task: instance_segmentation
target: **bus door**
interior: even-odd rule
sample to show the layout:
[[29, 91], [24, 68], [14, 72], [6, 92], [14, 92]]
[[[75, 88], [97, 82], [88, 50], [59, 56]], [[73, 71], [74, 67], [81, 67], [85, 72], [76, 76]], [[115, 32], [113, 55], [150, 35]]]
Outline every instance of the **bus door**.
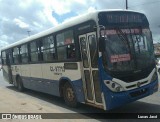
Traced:
[[81, 55], [83, 63], [82, 62], [83, 67], [82, 71], [83, 77], [82, 75], [83, 84], [85, 95], [87, 102], [99, 105], [103, 104], [102, 103], [102, 99], [101, 95], [100, 82], [98, 70], [98, 52], [96, 36], [96, 32], [91, 32], [93, 33], [89, 33], [82, 35], [79, 36], [79, 40], [81, 51]]
[[6, 57], [7, 61], [6, 64], [7, 62], [8, 73], [8, 77], [9, 83], [13, 83], [12, 74], [11, 66], [11, 62], [12, 58], [11, 60], [12, 57], [11, 52], [7, 52]]

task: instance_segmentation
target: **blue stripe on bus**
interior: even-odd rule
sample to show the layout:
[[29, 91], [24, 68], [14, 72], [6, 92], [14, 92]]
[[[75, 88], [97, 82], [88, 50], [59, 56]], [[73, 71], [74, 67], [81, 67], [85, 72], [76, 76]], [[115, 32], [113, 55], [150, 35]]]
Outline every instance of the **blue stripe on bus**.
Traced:
[[26, 77], [21, 76], [21, 77], [23, 80], [23, 84], [25, 88], [31, 89], [33, 90], [42, 92], [50, 94], [57, 96], [60, 96], [59, 91], [59, 86], [58, 88], [59, 84], [58, 81], [56, 81], [45, 79], [40, 78]]
[[[23, 80], [24, 87], [29, 88], [27, 89], [31, 89], [33, 90], [42, 92], [57, 96], [60, 96], [59, 87], [59, 81], [55, 80], [44, 79], [40, 78], [27, 77], [23, 77], [21, 76]], [[73, 81], [69, 80], [71, 79], [65, 78], [60, 78], [63, 79], [67, 79], [67, 82], [68, 80], [73, 87], [77, 98], [78, 103], [79, 102], [84, 102], [85, 100], [83, 89], [82, 81], [81, 79]]]

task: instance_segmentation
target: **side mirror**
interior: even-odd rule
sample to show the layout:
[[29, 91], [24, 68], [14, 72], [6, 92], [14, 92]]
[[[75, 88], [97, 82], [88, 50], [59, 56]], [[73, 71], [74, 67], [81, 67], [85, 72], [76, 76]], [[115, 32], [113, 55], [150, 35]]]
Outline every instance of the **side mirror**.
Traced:
[[99, 50], [100, 52], [104, 52], [105, 50], [105, 38], [104, 37], [100, 37], [99, 40]]

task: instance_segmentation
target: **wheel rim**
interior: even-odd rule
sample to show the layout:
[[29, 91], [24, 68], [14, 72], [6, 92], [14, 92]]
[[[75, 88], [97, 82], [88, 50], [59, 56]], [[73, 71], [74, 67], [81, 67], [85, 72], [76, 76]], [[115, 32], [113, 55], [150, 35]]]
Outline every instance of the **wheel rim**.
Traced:
[[66, 97], [68, 100], [69, 101], [73, 101], [74, 99], [74, 93], [72, 89], [73, 88], [67, 88], [66, 91]]

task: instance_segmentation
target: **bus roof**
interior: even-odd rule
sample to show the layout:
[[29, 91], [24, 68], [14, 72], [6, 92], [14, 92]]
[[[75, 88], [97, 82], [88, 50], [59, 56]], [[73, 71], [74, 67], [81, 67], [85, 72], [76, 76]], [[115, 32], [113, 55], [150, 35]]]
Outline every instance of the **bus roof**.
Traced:
[[78, 24], [85, 22], [89, 20], [96, 20], [98, 13], [103, 12], [121, 11], [135, 12], [140, 13], [140, 12], [130, 10], [116, 9], [107, 9], [105, 10], [98, 10], [91, 12], [78, 16], [72, 18], [64, 22], [63, 23], [49, 29], [41, 32], [37, 34], [31, 36], [18, 41], [7, 46], [1, 49], [1, 50], [5, 50], [16, 46], [19, 45], [23, 44], [27, 42], [29, 42], [36, 39], [40, 38], [44, 36], [46, 36], [55, 32], [62, 30], [66, 28], [71, 27]]

